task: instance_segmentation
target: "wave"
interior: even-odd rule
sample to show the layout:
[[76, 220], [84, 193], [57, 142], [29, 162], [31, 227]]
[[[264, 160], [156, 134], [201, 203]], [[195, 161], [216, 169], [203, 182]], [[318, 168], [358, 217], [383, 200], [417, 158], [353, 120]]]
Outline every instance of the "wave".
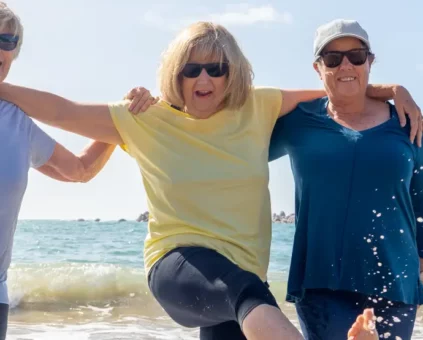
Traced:
[[136, 300], [137, 303], [147, 303], [152, 300], [143, 270], [138, 269], [121, 267], [116, 265], [99, 264], [61, 263], [59, 264], [44, 264], [12, 265], [9, 271], [8, 278], [9, 296], [11, 308], [19, 307], [23, 308], [27, 305], [46, 304], [63, 306], [76, 305], [86, 305], [91, 303], [114, 304], [131, 304], [131, 300]]
[[[66, 309], [83, 306], [93, 306], [94, 308], [127, 307], [139, 314], [149, 316], [154, 310], [156, 315], [161, 309], [152, 296], [148, 287], [144, 271], [140, 269], [110, 264], [66, 263], [48, 263], [44, 264], [13, 264], [9, 270], [8, 278], [9, 296], [11, 309], [17, 309], [21, 310]], [[272, 290], [279, 300], [283, 298], [287, 284], [277, 281], [271, 283]]]

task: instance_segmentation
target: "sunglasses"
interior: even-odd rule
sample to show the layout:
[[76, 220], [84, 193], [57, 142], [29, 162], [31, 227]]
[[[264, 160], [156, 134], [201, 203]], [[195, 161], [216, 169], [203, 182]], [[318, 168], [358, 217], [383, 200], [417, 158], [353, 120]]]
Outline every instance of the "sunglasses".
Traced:
[[184, 67], [182, 71], [183, 76], [187, 78], [194, 78], [198, 77], [201, 73], [204, 68], [210, 77], [221, 77], [229, 73], [229, 67], [228, 63], [224, 62], [225, 63], [209, 63], [205, 64], [193, 63], [187, 63]]
[[354, 49], [347, 51], [343, 52], [339, 51], [330, 51], [322, 53], [321, 57], [326, 67], [333, 68], [338, 67], [342, 62], [344, 57], [347, 57], [350, 63], [356, 66], [362, 65], [366, 62], [368, 57], [372, 53], [367, 49], [363, 48], [361, 49]]
[[0, 49], [6, 51], [11, 51], [15, 49], [17, 45], [20, 37], [12, 34], [0, 34]]

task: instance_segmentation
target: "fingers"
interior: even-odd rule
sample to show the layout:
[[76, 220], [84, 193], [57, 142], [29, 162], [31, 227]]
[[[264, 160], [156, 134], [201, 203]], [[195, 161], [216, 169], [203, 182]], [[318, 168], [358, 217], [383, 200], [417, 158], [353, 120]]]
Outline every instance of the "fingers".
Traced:
[[130, 100], [134, 98], [138, 90], [138, 88], [132, 88], [134, 89], [130, 89], [132, 90], [128, 92], [124, 97], [124, 99], [128, 99]]
[[396, 112], [397, 110], [398, 118], [399, 118], [401, 127], [405, 127], [406, 123], [406, 119], [404, 109], [401, 105], [400, 107], [395, 101]]
[[412, 110], [415, 111], [409, 114], [411, 127], [410, 136], [410, 140], [413, 144], [416, 137], [418, 131], [421, 127], [421, 116], [420, 112], [416, 112], [416, 110]]
[[155, 98], [150, 95], [149, 95], [143, 105], [141, 109], [141, 112], [145, 112], [152, 104], [153, 106], [153, 102], [155, 101]]
[[158, 98], [155, 98], [151, 96], [150, 92], [146, 89], [142, 87], [138, 87], [133, 89], [127, 94], [127, 99], [131, 99], [132, 101], [129, 107], [129, 111], [134, 114], [138, 114], [140, 112], [145, 112], [148, 108], [150, 106], [154, 104], [158, 101]]
[[146, 89], [140, 97], [139, 95], [139, 99], [138, 101], [131, 112], [134, 114], [138, 114], [140, 112], [144, 112], [150, 105], [149, 99], [151, 98], [151, 95], [149, 91], [147, 90]]
[[374, 310], [372, 309], [365, 309], [363, 314], [364, 320], [364, 328], [367, 330], [372, 331], [376, 329], [375, 320], [376, 318], [374, 314]]

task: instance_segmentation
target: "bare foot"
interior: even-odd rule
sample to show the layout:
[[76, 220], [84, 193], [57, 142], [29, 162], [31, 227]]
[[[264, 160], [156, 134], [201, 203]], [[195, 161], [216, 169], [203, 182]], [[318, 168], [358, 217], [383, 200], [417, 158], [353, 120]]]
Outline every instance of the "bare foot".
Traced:
[[374, 314], [373, 309], [365, 309], [362, 315], [358, 315], [356, 322], [352, 326], [348, 333], [348, 340], [378, 340], [378, 334], [375, 325], [375, 318]]

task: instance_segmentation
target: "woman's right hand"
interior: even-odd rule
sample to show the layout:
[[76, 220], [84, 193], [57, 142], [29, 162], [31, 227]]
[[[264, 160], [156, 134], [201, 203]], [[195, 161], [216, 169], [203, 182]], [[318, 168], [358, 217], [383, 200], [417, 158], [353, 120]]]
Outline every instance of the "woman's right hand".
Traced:
[[131, 90], [125, 95], [124, 99], [128, 99], [132, 101], [129, 107], [129, 111], [134, 114], [137, 114], [141, 112], [145, 112], [150, 106], [158, 102], [159, 98], [157, 97], [153, 97], [149, 91], [143, 87], [136, 87]]

